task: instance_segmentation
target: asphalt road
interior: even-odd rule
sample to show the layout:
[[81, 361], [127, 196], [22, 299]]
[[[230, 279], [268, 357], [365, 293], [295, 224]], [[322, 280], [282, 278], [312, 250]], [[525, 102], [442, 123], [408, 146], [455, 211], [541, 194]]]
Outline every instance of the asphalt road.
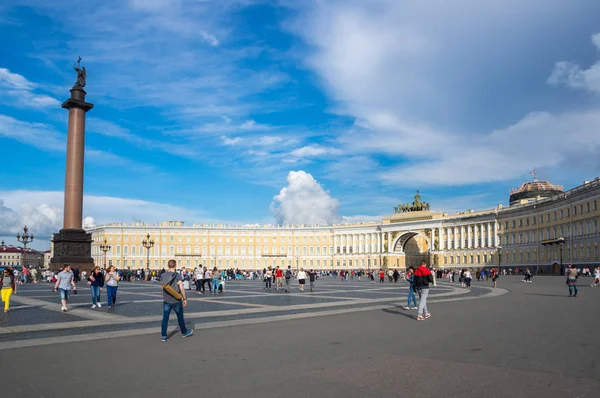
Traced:
[[[600, 357], [598, 305], [600, 298], [600, 288], [581, 287], [579, 297], [570, 299], [563, 277], [535, 277], [533, 283], [522, 283], [518, 277], [502, 277], [499, 283], [510, 292], [501, 296], [437, 303], [430, 306], [432, 318], [422, 322], [414, 320], [414, 311], [404, 311], [399, 306], [309, 318], [292, 319], [286, 321], [201, 329], [185, 340], [176, 332], [166, 344], [159, 341], [159, 333], [0, 350], [0, 362], [3, 372], [0, 382], [3, 397], [144, 397], [153, 396], [188, 397], [204, 395], [215, 397], [394, 397], [597, 397], [600, 385]], [[581, 285], [587, 285], [592, 281], [586, 278]]]

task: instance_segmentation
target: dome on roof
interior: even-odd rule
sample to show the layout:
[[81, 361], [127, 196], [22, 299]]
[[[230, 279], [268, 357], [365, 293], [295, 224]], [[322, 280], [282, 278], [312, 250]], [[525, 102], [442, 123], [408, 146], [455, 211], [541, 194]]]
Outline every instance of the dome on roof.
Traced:
[[539, 197], [542, 198], [547, 198], [563, 193], [564, 189], [563, 186], [551, 184], [550, 182], [535, 179], [524, 183], [517, 189], [510, 190], [510, 205], [520, 204], [522, 200], [530, 201]]

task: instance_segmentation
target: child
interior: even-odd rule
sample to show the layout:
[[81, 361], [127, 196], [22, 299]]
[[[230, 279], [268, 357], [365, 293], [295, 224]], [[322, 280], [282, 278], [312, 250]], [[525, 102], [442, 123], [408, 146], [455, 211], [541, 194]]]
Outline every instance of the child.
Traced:
[[224, 293], [225, 291], [225, 281], [222, 277], [219, 281], [219, 287], [218, 289], [219, 293]]
[[[407, 282], [409, 283], [408, 300], [407, 306], [403, 307], [406, 310], [412, 309], [413, 310], [417, 309], [417, 303], [415, 294], [414, 279], [414, 267], [410, 266], [407, 273], [406, 278]], [[412, 308], [410, 305], [412, 300], [413, 304]]]

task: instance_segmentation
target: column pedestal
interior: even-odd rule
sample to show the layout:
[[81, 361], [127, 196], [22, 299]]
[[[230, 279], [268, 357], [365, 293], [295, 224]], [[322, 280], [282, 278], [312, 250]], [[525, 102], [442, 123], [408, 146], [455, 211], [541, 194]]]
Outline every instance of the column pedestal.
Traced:
[[53, 252], [54, 256], [51, 259], [51, 269], [55, 270], [61, 268], [63, 264], [68, 264], [73, 268], [77, 268], [81, 271], [85, 270], [90, 272], [94, 265], [94, 261], [91, 255], [91, 251], [92, 239], [90, 234], [81, 229], [61, 229], [59, 232], [53, 235]]

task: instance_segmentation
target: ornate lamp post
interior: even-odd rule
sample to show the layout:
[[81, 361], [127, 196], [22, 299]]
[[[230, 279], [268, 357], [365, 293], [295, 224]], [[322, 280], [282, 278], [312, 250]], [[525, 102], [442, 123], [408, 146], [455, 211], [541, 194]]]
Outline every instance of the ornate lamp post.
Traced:
[[100, 250], [104, 252], [104, 260], [103, 264], [105, 270], [106, 269], [107, 259], [107, 252], [111, 250], [112, 246], [108, 244], [106, 239], [104, 239], [104, 243], [99, 245]]
[[7, 247], [4, 240], [2, 240], [0, 244], [0, 249], [5, 249]]
[[296, 262], [296, 269], [298, 272], [299, 264], [299, 255], [297, 255], [295, 256]]
[[498, 274], [500, 275], [501, 260], [501, 256], [502, 246], [497, 246], [498, 256]]
[[564, 274], [563, 263], [563, 246], [565, 242], [565, 240], [563, 237], [559, 237], [561, 238], [558, 238], [559, 247], [560, 257], [560, 274], [562, 275]]
[[150, 234], [148, 233], [146, 236], [146, 237], [142, 242], [143, 247], [147, 250], [147, 269], [150, 269], [150, 264], [149, 259], [150, 249], [154, 246], [154, 242], [151, 238]]
[[18, 232], [16, 236], [18, 241], [23, 244], [24, 249], [23, 254], [23, 267], [26, 267], [27, 263], [27, 244], [33, 241], [34, 239], [34, 235], [28, 233], [28, 229], [27, 226], [24, 226], [22, 235]]

